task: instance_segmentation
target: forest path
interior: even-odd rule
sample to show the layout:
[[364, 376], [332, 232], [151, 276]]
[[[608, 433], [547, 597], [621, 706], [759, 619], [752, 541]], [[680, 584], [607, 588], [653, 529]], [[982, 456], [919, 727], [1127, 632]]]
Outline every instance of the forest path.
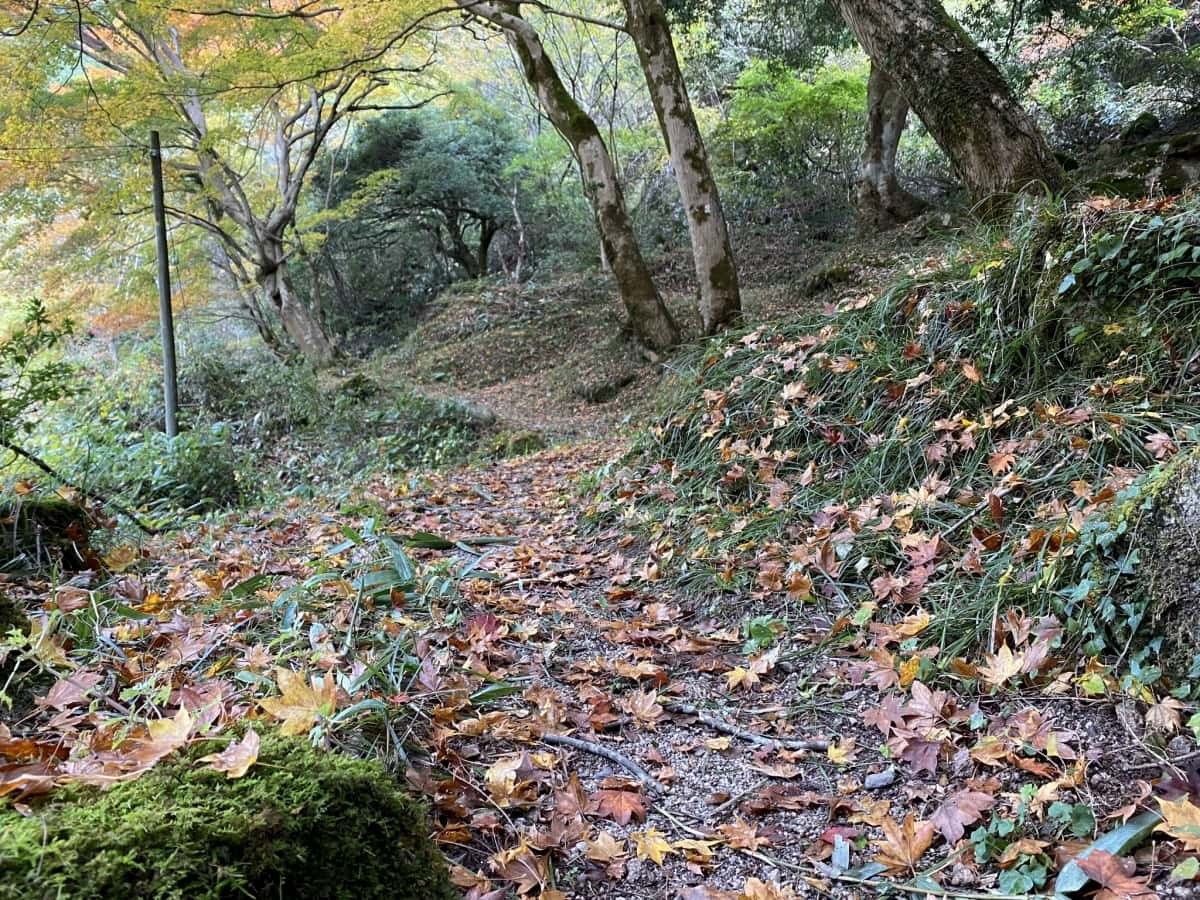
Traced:
[[[785, 664], [763, 664], [758, 690], [729, 693], [729, 675], [747, 664], [737, 626], [707, 618], [692, 601], [657, 579], [657, 565], [619, 525], [596, 529], [587, 522], [577, 478], [603, 466], [615, 451], [611, 444], [590, 442], [434, 479], [424, 499], [410, 498], [422, 529], [440, 533], [511, 536], [516, 543], [491, 547], [475, 567], [496, 579], [465, 584], [463, 622], [453, 643], [467, 667], [524, 688], [466, 726], [442, 732], [442, 763], [454, 759], [454, 782], [424, 782], [447, 837], [470, 840], [462, 849], [463, 862], [480, 875], [561, 890], [570, 897], [674, 897], [691, 886], [695, 897], [737, 896], [749, 877], [793, 883], [795, 871], [817, 875], [803, 852], [827, 826], [823, 799], [836, 794], [839, 773], [827, 756], [770, 744], [860, 731], [861, 726], [843, 716], [858, 690], [826, 692], [799, 669]], [[694, 704], [718, 722], [743, 730], [741, 738], [677, 709]], [[545, 741], [565, 734], [587, 743], [590, 750]], [[631, 768], [599, 754], [611, 751], [646, 772], [641, 782]], [[460, 820], [455, 814], [482, 800], [484, 804]], [[759, 682], [760, 674], [744, 668], [748, 682]], [[755, 808], [749, 820], [739, 806]]]
[[[512, 540], [459, 555], [483, 579], [464, 582], [459, 623], [443, 632], [441, 671], [468, 670], [514, 691], [481, 708], [434, 710], [431, 768], [410, 778], [427, 794], [468, 898], [502, 897], [507, 887], [552, 897], [673, 898], [712, 900], [864, 895], [861, 887], [828, 878], [835, 850], [855, 865], [889, 859], [896, 882], [933, 867], [962, 891], [995, 886], [997, 877], [961, 851], [924, 855], [940, 832], [952, 846], [992, 806], [1018, 797], [1023, 784], [1038, 783], [1037, 812], [1079, 789], [1098, 818], [1127, 800], [1138, 777], [1112, 769], [1148, 759], [1106, 707], [1052, 694], [980, 698], [972, 705], [916, 683], [907, 702], [898, 703], [889, 685], [845, 677], [868, 653], [857, 647], [833, 653], [825, 640], [833, 623], [816, 606], [793, 615], [775, 647], [746, 648], [743, 627], [751, 614], [739, 598], [684, 594], [659, 572], [666, 563], [618, 522], [592, 524], [579, 481], [611, 460], [617, 447], [599, 441], [432, 477], [393, 524], [443, 534], [494, 535]], [[876, 751], [887, 737], [898, 764]], [[941, 753], [954, 753], [948, 771], [938, 772]], [[1056, 841], [1021, 845], [1035, 855]], [[904, 821], [922, 823], [918, 834], [904, 831]]]

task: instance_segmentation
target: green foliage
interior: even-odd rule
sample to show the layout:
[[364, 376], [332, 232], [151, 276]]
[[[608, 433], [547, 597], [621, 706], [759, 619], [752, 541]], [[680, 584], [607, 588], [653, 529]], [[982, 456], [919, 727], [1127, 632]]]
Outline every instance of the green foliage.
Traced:
[[431, 399], [415, 392], [402, 392], [396, 399], [394, 405], [375, 414], [370, 423], [381, 436], [379, 443], [390, 468], [403, 470], [444, 466], [465, 462], [478, 445], [480, 428], [467, 411], [457, 404]]
[[73, 389], [73, 367], [56, 352], [73, 329], [69, 322], [53, 323], [42, 300], [33, 299], [27, 302], [21, 322], [0, 344], [0, 439], [10, 441], [32, 429], [35, 423], [33, 415], [42, 406], [67, 396]]
[[831, 183], [845, 194], [852, 184], [859, 160], [865, 116], [868, 67], [864, 62], [850, 67], [828, 65], [806, 74], [789, 71], [776, 63], [755, 60], [737, 77], [727, 119], [716, 134], [717, 159], [731, 169], [738, 193], [774, 200], [796, 191], [811, 190], [819, 183]]
[[0, 811], [0, 897], [24, 900], [55, 897], [79, 900], [136, 896], [206, 900], [240, 897], [353, 898], [396, 898], [400, 900], [450, 900], [458, 895], [450, 883], [445, 863], [427, 836], [424, 810], [400, 791], [378, 764], [320, 752], [300, 741], [264, 737], [257, 764], [244, 777], [230, 781], [221, 773], [198, 767], [193, 760], [220, 747], [205, 741], [178, 763], [165, 764], [137, 780], [102, 792], [77, 788], [24, 816], [11, 810]]
[[519, 147], [513, 129], [495, 108], [462, 100], [451, 106], [391, 112], [362, 124], [349, 150], [329, 153], [319, 164], [309, 199], [314, 208], [302, 224], [316, 250], [299, 269], [300, 285], [309, 295], [320, 293], [338, 331], [365, 340], [399, 332], [439, 289], [455, 279], [480, 277], [516, 253], [510, 229], [513, 222], [513, 188], [505, 170]]
[[180, 402], [189, 417], [198, 422], [227, 424], [235, 441], [243, 446], [254, 446], [301, 430], [319, 421], [327, 412], [314, 369], [300, 361], [281, 362], [263, 351], [238, 351], [209, 342], [193, 345], [185, 356], [179, 377]]

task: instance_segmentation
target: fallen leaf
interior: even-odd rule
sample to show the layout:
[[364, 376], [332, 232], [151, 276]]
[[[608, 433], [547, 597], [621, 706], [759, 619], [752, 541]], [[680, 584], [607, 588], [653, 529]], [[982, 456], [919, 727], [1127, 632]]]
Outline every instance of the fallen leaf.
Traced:
[[1135, 878], [1136, 864], [1131, 860], [1123, 860], [1103, 850], [1095, 850], [1083, 858], [1078, 860], [1078, 866], [1103, 888], [1095, 896], [1095, 900], [1153, 900], [1159, 895], [1148, 886], [1147, 881]]
[[637, 857], [644, 860], [648, 859], [658, 865], [662, 865], [666, 856], [675, 852], [673, 847], [665, 838], [665, 834], [654, 828], [649, 828], [643, 831], [632, 832], [630, 836], [634, 844]]
[[260, 739], [258, 734], [250, 727], [241, 741], [235, 742], [219, 753], [203, 757], [198, 761], [209, 764], [209, 768], [226, 773], [228, 779], [242, 778], [257, 760], [260, 747]]
[[931, 821], [949, 844], [956, 844], [964, 835], [965, 827], [979, 821], [984, 813], [996, 804], [995, 796], [979, 791], [963, 790], [948, 796], [931, 817]]
[[910, 812], [901, 825], [889, 817], [880, 824], [885, 836], [885, 840], [876, 842], [880, 851], [875, 860], [886, 867], [893, 872], [915, 872], [918, 862], [931, 845], [936, 832], [934, 823], [930, 821], [917, 822]]
[[332, 677], [326, 677], [319, 686], [314, 675], [311, 686], [305, 680], [303, 674], [284, 668], [276, 668], [276, 680], [282, 695], [263, 699], [258, 702], [270, 714], [284, 721], [279, 732], [287, 737], [306, 734], [320, 717], [332, 715], [336, 710], [336, 690]]

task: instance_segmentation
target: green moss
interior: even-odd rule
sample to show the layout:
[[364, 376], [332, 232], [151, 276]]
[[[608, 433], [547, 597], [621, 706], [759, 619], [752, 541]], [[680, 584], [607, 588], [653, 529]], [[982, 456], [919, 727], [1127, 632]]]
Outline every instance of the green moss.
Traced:
[[220, 898], [395, 898], [399, 900], [449, 900], [458, 896], [449, 881], [446, 864], [429, 839], [422, 807], [399, 790], [378, 764], [316, 751], [302, 742], [264, 737], [258, 763], [242, 778], [233, 780], [195, 764], [194, 758], [157, 768], [137, 781], [118, 785], [106, 793], [83, 789], [67, 790], [27, 818], [12, 811], [0, 811], [0, 899], [153, 897], [204, 900]]

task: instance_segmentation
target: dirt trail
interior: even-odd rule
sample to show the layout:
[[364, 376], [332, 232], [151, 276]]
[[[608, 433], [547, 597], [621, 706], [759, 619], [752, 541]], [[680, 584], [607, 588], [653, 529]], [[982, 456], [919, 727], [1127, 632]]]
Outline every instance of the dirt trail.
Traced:
[[[830, 620], [816, 607], [797, 633], [781, 636], [780, 652], [746, 656], [736, 601], [713, 619], [710, 598], [682, 595], [660, 576], [658, 561], [617, 525], [595, 531], [586, 521], [576, 479], [606, 463], [616, 448], [592, 442], [434, 479], [427, 495], [408, 499], [424, 515], [418, 524], [441, 533], [510, 534], [517, 543], [493, 547], [476, 566], [498, 580], [467, 583], [462, 625], [451, 640], [468, 668], [523, 688], [477, 717], [434, 732], [439, 759], [416, 783], [430, 794], [445, 839], [464, 842], [450, 851], [466, 868], [459, 876], [478, 898], [502, 886], [561, 891], [560, 897], [713, 898], [848, 895], [865, 889], [832, 881], [823, 868], [841, 837], [854, 865], [870, 862], [880, 850], [866, 841], [911, 815], [922, 823], [963, 802], [963, 789], [1012, 798], [1026, 781], [1051, 785], [1040, 798], [1081, 797], [1101, 815], [1122, 803], [1137, 779], [1155, 774], [1119, 771], [1147, 759], [1105, 706], [1060, 696], [1006, 697], [977, 706], [988, 721], [1011, 724], [1016, 745], [1050, 733], [1069, 750], [1036, 753], [1012, 768], [981, 764], [969, 736], [946, 766], [920, 773], [877, 752], [886, 738], [863, 721], [882, 708], [900, 724], [927, 715], [946, 733], [966, 728], [952, 698], [933, 691], [889, 707], [882, 691], [846, 680], [846, 665], [818, 645]], [[935, 848], [914, 870], [943, 867], [943, 881], [965, 891], [994, 887], [996, 876], [973, 865], [967, 853]], [[788, 742], [827, 741], [831, 750], [790, 750]], [[588, 749], [547, 742], [546, 735], [583, 739]], [[603, 751], [612, 751], [646, 773], [647, 780]], [[448, 765], [452, 779], [432, 771]]]

